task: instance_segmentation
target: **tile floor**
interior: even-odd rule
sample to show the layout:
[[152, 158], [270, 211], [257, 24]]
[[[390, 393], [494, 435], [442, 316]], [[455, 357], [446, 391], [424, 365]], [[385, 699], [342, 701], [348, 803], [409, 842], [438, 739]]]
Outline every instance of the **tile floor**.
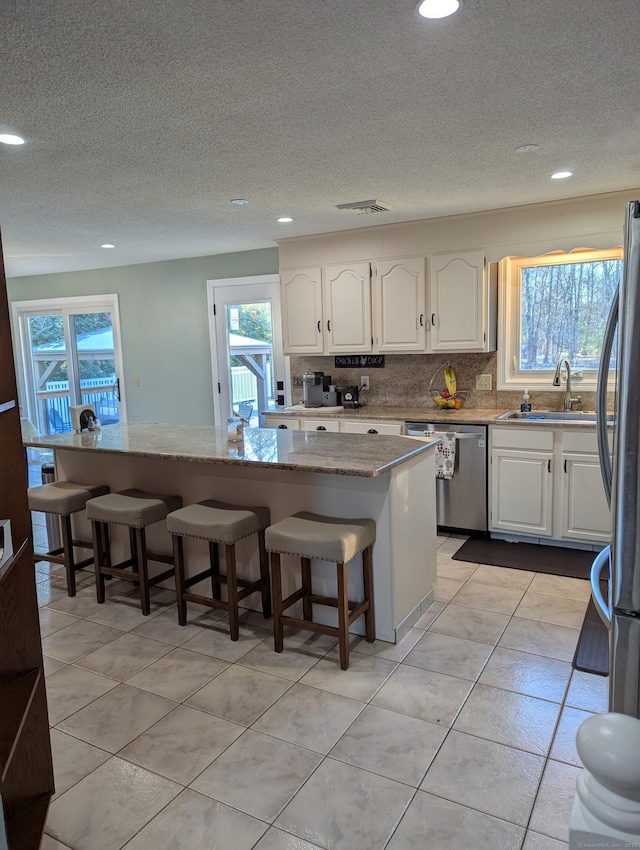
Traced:
[[[464, 538], [439, 537], [436, 602], [398, 646], [353, 639], [350, 670], [340, 671], [334, 641], [323, 636], [289, 633], [282, 656], [274, 654], [269, 628], [259, 614], [246, 614], [237, 644], [227, 638], [226, 623], [212, 611], [191, 606], [188, 626], [178, 627], [173, 592], [155, 589], [151, 616], [142, 617], [130, 584], [111, 581], [105, 606], [95, 603], [92, 574], [81, 575], [78, 597], [68, 599], [59, 568], [39, 563], [37, 569], [57, 793], [51, 805], [42, 850], [212, 850], [312, 850], [319, 847], [334, 850], [459, 850], [478, 846], [494, 850], [558, 850], [567, 846], [569, 816], [580, 767], [574, 745], [576, 728], [590, 713], [606, 711], [607, 679], [573, 671], [570, 663], [588, 598], [588, 582], [454, 561], [450, 558]], [[36, 515], [35, 534], [45, 531]]]

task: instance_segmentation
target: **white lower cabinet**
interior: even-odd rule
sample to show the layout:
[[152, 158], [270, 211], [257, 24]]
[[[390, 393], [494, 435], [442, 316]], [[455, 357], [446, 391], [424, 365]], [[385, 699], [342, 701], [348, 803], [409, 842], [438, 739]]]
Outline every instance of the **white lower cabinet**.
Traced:
[[273, 416], [265, 415], [264, 422], [264, 427], [269, 428], [296, 430], [300, 430], [300, 420], [295, 418], [289, 417], [286, 418], [278, 416]]
[[397, 436], [402, 435], [403, 429], [403, 423], [399, 422], [363, 421], [340, 420], [341, 430], [344, 433], [371, 434], [379, 434]]
[[340, 432], [340, 424], [339, 420], [332, 420], [325, 418], [319, 418], [317, 419], [304, 417], [300, 421], [300, 429], [306, 431], [321, 431]]
[[552, 539], [581, 541], [587, 543], [608, 543], [611, 536], [611, 517], [604, 493], [594, 430], [572, 430], [533, 428], [528, 427], [514, 428], [491, 427], [491, 513], [490, 526], [492, 531]]
[[318, 431], [326, 431], [348, 433], [366, 434], [403, 435], [403, 423], [399, 421], [359, 420], [354, 420], [326, 417], [302, 417], [298, 419], [281, 416], [273, 416], [265, 415], [265, 427], [272, 428], [288, 428], [292, 430]]

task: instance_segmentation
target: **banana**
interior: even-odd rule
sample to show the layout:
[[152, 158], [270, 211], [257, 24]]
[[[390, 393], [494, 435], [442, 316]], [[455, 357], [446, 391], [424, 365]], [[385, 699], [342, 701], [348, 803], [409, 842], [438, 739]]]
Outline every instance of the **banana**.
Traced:
[[455, 373], [451, 367], [447, 367], [444, 371], [444, 377], [445, 385], [451, 396], [454, 396], [456, 392], [457, 386]]

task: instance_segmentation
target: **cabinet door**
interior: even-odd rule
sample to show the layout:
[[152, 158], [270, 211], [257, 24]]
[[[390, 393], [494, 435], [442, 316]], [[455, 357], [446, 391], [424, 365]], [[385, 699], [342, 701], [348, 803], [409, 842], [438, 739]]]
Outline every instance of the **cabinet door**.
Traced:
[[336, 432], [340, 431], [340, 424], [339, 420], [332, 420], [325, 418], [313, 418], [303, 417], [300, 421], [300, 429], [306, 431], [327, 431]]
[[429, 258], [429, 318], [431, 323], [429, 345], [429, 350], [433, 352], [446, 351], [482, 351], [487, 350], [485, 313], [487, 309], [486, 294], [485, 257], [483, 251], [470, 251], [465, 253], [436, 255]]
[[300, 430], [300, 420], [298, 419], [286, 417], [271, 417], [266, 414], [265, 419], [264, 427], [269, 428], [274, 428], [284, 430], [286, 429], [291, 430]]
[[322, 288], [320, 267], [310, 269], [285, 271], [281, 273], [281, 299], [283, 334], [283, 344], [285, 353], [308, 355], [324, 353], [324, 338], [322, 320]]
[[491, 528], [496, 531], [521, 533], [536, 536], [552, 536], [552, 492], [553, 488], [552, 453], [522, 451], [516, 452], [495, 448], [492, 453], [491, 470], [491, 512]]
[[376, 351], [394, 353], [426, 351], [425, 316], [426, 287], [425, 280], [425, 258], [414, 258], [406, 260], [381, 261], [376, 264], [373, 281], [374, 303], [374, 346]]
[[370, 263], [357, 263], [355, 264], [330, 266], [323, 268], [323, 310], [325, 326], [325, 353], [372, 352], [371, 294]]
[[391, 422], [369, 421], [361, 420], [357, 421], [341, 420], [341, 431], [345, 433], [370, 434], [402, 435], [403, 425], [401, 422]]
[[561, 498], [561, 537], [572, 539], [607, 543], [611, 540], [612, 523], [610, 510], [606, 500], [598, 457], [593, 455], [564, 453]]

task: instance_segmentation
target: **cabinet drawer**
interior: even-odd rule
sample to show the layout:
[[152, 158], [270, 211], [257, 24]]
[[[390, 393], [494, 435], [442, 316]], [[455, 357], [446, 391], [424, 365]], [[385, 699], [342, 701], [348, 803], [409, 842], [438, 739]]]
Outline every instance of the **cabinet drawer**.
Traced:
[[525, 450], [538, 450], [553, 451], [554, 435], [552, 428], [548, 430], [532, 429], [525, 427], [509, 429], [497, 428], [492, 428], [492, 447], [524, 449]]
[[[562, 436], [562, 448], [564, 452], [585, 453], [598, 453], [597, 438], [596, 431], [590, 429], [587, 431], [566, 430]], [[608, 436], [609, 449], [612, 450], [613, 434], [610, 430]]]
[[300, 420], [295, 418], [283, 417], [273, 417], [265, 416], [265, 427], [270, 428], [296, 430], [300, 430]]
[[347, 433], [368, 434], [374, 432], [386, 435], [402, 435], [403, 426], [401, 422], [359, 421], [355, 421], [341, 420], [341, 431]]
[[325, 431], [338, 432], [340, 429], [340, 424], [339, 420], [333, 420], [325, 418], [317, 418], [319, 419], [305, 417], [300, 420], [300, 429], [306, 431]]

